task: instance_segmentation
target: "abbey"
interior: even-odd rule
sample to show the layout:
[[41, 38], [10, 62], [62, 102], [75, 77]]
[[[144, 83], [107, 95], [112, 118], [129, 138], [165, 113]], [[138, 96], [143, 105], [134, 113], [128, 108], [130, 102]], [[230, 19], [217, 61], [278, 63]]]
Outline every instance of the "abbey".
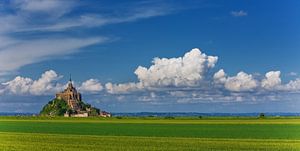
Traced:
[[62, 99], [66, 101], [70, 108], [74, 110], [75, 111], [76, 111], [80, 112], [81, 110], [80, 102], [82, 102], [81, 95], [79, 92], [78, 93], [75, 87], [74, 88], [70, 77], [70, 80], [68, 84], [68, 87], [62, 92], [56, 94], [56, 98], [58, 99]]

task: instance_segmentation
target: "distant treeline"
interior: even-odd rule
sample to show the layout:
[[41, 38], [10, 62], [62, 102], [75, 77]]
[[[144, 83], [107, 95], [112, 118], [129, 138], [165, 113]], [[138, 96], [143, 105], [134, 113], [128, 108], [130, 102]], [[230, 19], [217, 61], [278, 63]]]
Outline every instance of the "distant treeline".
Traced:
[[[260, 116], [261, 113], [207, 113], [187, 112], [147, 112], [127, 113], [115, 113], [117, 112], [111, 114], [114, 116], [127, 117], [201, 117], [199, 116], [206, 117], [256, 117]], [[279, 112], [275, 112], [273, 113], [265, 113], [263, 114], [267, 117], [272, 116], [272, 117], [281, 116], [300, 116], [300, 113], [287, 113]], [[10, 113], [2, 112], [1, 114], [0, 112], [0, 116], [30, 116], [37, 115], [40, 113]]]

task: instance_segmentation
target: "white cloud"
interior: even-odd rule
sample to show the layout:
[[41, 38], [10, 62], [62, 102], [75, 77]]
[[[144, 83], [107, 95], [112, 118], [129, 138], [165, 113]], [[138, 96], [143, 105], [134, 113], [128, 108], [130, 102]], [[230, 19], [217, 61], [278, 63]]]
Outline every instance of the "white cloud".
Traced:
[[225, 70], [221, 69], [213, 75], [213, 79], [215, 84], [220, 84], [224, 85], [225, 88], [230, 91], [240, 92], [241, 91], [250, 91], [257, 87], [258, 85], [258, 81], [254, 79], [252, 75], [241, 71], [236, 76], [228, 77], [224, 71]]
[[246, 16], [249, 14], [243, 10], [239, 10], [241, 11], [231, 11], [230, 14], [235, 17], [241, 17]]
[[[57, 92], [62, 91], [66, 86], [67, 85], [56, 82], [63, 76], [57, 74], [55, 71], [51, 70], [44, 72], [39, 79], [35, 80], [34, 80], [30, 78], [18, 76], [13, 79], [13, 80], [0, 84], [0, 94], [4, 94], [25, 95], [52, 95]], [[101, 84], [95, 79], [90, 79], [84, 82], [83, 82], [79, 88], [81, 90], [88, 93], [90, 92], [92, 93], [101, 91], [103, 88]]]
[[28, 93], [33, 82], [33, 80], [29, 78], [26, 78], [18, 76], [16, 77], [14, 77], [16, 78], [8, 82], [3, 83], [1, 84], [5, 86], [2, 90], [3, 92], [7, 91], [14, 94], [23, 94]]
[[281, 100], [286, 95], [292, 93], [296, 94], [300, 92], [300, 79], [293, 80], [286, 84], [281, 84], [280, 71], [268, 71], [262, 79], [260, 73], [249, 74], [242, 71], [233, 76], [228, 76], [222, 68], [212, 75], [208, 70], [214, 67], [219, 57], [207, 56], [198, 49], [193, 49], [185, 54], [183, 57], [173, 58], [155, 58], [152, 62], [153, 64], [149, 67], [139, 66], [135, 71], [138, 81], [118, 84], [107, 83], [105, 86], [106, 92], [113, 94], [110, 96], [117, 96], [120, 94], [126, 94], [124, 100], [135, 100], [150, 103], [165, 104], [177, 102], [178, 103], [222, 102], [226, 103], [235, 102], [239, 102], [258, 103], [264, 101], [274, 101]]
[[31, 84], [29, 92], [35, 95], [38, 95], [46, 93], [49, 91], [57, 90], [61, 89], [61, 85], [55, 85], [51, 82], [56, 81], [62, 77], [63, 76], [59, 76], [55, 71], [51, 70], [47, 71], [40, 76], [42, 77], [35, 81], [33, 81], [32, 86]]
[[140, 66], [136, 69], [135, 73], [142, 84], [146, 86], [194, 86], [198, 84], [200, 80], [202, 80], [204, 75], [208, 69], [214, 67], [215, 63], [217, 62], [218, 58], [213, 56], [208, 56], [200, 51], [200, 50], [196, 48], [188, 52], [182, 57], [176, 58], [155, 58], [153, 61], [153, 65], [148, 68], [148, 69], [144, 67]]
[[282, 86], [281, 87], [282, 90], [289, 91], [300, 91], [300, 79], [298, 78], [294, 80], [292, 80], [288, 83]]
[[[214, 67], [218, 58], [211, 56], [207, 56], [198, 49], [193, 49], [185, 54], [183, 57], [173, 58], [155, 58], [152, 65], [148, 68], [140, 66], [136, 69], [135, 73], [138, 77], [138, 81], [118, 84], [108, 83], [105, 84], [106, 96], [120, 96], [117, 94], [124, 94], [124, 100], [134, 99], [151, 103], [162, 103], [167, 104], [173, 101], [183, 103], [216, 102], [259, 101], [264, 100], [268, 100], [272, 101], [280, 99], [283, 94], [298, 93], [300, 90], [300, 79], [293, 80], [286, 84], [281, 84], [280, 71], [271, 71], [266, 73], [264, 78], [260, 80], [258, 76], [241, 72], [234, 76], [228, 76], [223, 69], [211, 74], [208, 70]], [[42, 74], [40, 78], [36, 80], [29, 78], [18, 76], [13, 80], [0, 84], [0, 94], [27, 95], [52, 95], [56, 92], [61, 91], [66, 85], [57, 83], [58, 79], [62, 77], [54, 71], [50, 70]], [[90, 79], [79, 84], [78, 90], [88, 94], [89, 93], [99, 94], [104, 88], [100, 82], [96, 79]]]
[[113, 94], [117, 94], [128, 93], [132, 91], [136, 91], [144, 88], [144, 87], [141, 83], [137, 83], [129, 82], [131, 83], [118, 84], [106, 83], [105, 86], [107, 92]]
[[215, 73], [213, 77], [214, 81], [214, 82], [219, 83], [225, 84], [224, 83], [226, 82], [227, 78], [227, 76], [223, 69], [220, 69], [219, 71]]
[[151, 87], [162, 87], [173, 86], [177, 87], [192, 86], [197, 86], [201, 81], [206, 73], [208, 69], [213, 68], [218, 60], [218, 57], [212, 56], [208, 56], [200, 51], [197, 47], [188, 52], [182, 57], [174, 58], [156, 58], [152, 61], [153, 65], [148, 68], [140, 66], [134, 72], [137, 76], [139, 82], [135, 83], [131, 82], [130, 83], [118, 84], [107, 83], [106, 88], [107, 92], [112, 93], [126, 93], [130, 91], [135, 91], [143, 89], [151, 89]]
[[90, 79], [82, 83], [80, 87], [78, 88], [80, 91], [89, 92], [98, 92], [103, 90], [103, 87], [100, 82], [96, 79]]
[[294, 80], [289, 81], [288, 83], [284, 84], [281, 83], [282, 81], [280, 77], [281, 72], [279, 71], [271, 71], [267, 73], [266, 72], [265, 78], [261, 81], [261, 85], [263, 89], [264, 88], [268, 90], [274, 90], [272, 91], [283, 92], [281, 91], [288, 92], [299, 92], [300, 90], [300, 79], [298, 78]]
[[281, 72], [279, 71], [271, 71], [265, 74], [265, 78], [261, 81], [261, 86], [266, 89], [274, 89], [281, 84], [281, 80], [280, 76]]
[[248, 74], [244, 72], [239, 72], [236, 76], [230, 77], [228, 77], [225, 83], [225, 88], [231, 91], [238, 91], [236, 92], [243, 91], [250, 91], [257, 87], [258, 85], [256, 80], [254, 79], [253, 78], [251, 74]]
[[60, 84], [56, 84], [52, 83], [54, 82], [61, 78], [55, 71], [51, 70], [49, 70], [42, 74], [40, 78], [37, 80], [33, 80], [30, 78], [29, 78], [18, 76], [14, 79], [10, 81], [1, 84], [4, 88], [3, 91], [8, 93], [20, 95], [27, 94], [38, 95], [42, 95], [52, 93], [56, 91], [62, 90], [63, 86]]

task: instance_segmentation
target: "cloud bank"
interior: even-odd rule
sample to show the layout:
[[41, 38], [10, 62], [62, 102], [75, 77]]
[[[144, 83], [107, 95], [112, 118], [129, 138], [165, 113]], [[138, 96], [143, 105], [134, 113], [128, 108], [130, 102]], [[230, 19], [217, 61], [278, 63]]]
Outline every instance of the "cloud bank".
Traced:
[[[229, 102], [234, 101], [242, 101], [246, 100], [250, 101], [265, 100], [279, 100], [284, 95], [291, 93], [298, 93], [300, 89], [300, 79], [291, 80], [290, 82], [283, 84], [280, 76], [282, 72], [278, 71], [270, 71], [266, 73], [264, 77], [258, 77], [243, 71], [238, 72], [236, 75], [230, 76], [222, 69], [220, 69], [213, 74], [214, 68], [218, 60], [218, 56], [211, 56], [207, 55], [197, 48], [194, 48], [181, 57], [173, 58], [154, 58], [150, 67], [138, 66], [134, 73], [137, 77], [138, 82], [118, 83], [109, 83], [105, 84], [105, 91], [113, 95], [131, 94], [142, 95], [141, 100], [157, 100], [167, 98], [176, 100], [181, 103], [204, 101], [225, 101]], [[156, 97], [152, 97], [154, 93]]]
[[[227, 74], [224, 69], [215, 69], [219, 57], [215, 56], [207, 55], [197, 48], [195, 48], [185, 53], [182, 57], [166, 58], [161, 58], [157, 57], [153, 59], [152, 64], [148, 67], [138, 66], [134, 72], [138, 81], [123, 83], [113, 83], [109, 82], [104, 85], [101, 84], [100, 80], [93, 78], [80, 83], [76, 82], [75, 83], [79, 90], [87, 95], [91, 94], [99, 97], [114, 99], [118, 101], [129, 100], [136, 102], [149, 103], [153, 105], [172, 104], [203, 103], [214, 103], [219, 102], [223, 103], [240, 102], [256, 103], [262, 101], [277, 101], [283, 99], [287, 99], [295, 94], [300, 94], [300, 77], [285, 83], [281, 81], [281, 71], [267, 71], [264, 76], [257, 76], [241, 71], [236, 74], [232, 75]], [[67, 83], [60, 83], [59, 80], [64, 76], [57, 74], [53, 69], [45, 72], [36, 80], [26, 77], [18, 76], [11, 80], [0, 84], [0, 95], [4, 96], [9, 95], [17, 95], [40, 96], [52, 95], [57, 92], [63, 90]]]
[[[31, 79], [32, 78], [18, 76], [13, 79], [13, 80], [5, 82], [0, 85], [0, 94], [13, 95], [37, 95], [35, 96], [44, 95], [51, 95], [55, 94], [55, 93], [63, 90], [66, 86], [66, 84], [58, 83], [58, 80], [62, 78], [63, 77], [62, 75], [58, 75], [54, 70], [50, 70], [45, 72], [44, 72], [39, 79], [35, 80]], [[94, 79], [90, 79], [80, 84], [79, 89], [83, 92], [89, 93], [93, 93], [101, 91], [103, 87], [99, 81]]]

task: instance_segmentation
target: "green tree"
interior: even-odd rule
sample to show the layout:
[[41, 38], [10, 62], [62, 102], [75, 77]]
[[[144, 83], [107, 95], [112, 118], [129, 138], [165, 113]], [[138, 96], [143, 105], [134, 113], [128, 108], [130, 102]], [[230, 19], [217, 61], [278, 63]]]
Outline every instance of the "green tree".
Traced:
[[259, 116], [259, 118], [265, 118], [265, 114], [264, 113], [260, 113]]

